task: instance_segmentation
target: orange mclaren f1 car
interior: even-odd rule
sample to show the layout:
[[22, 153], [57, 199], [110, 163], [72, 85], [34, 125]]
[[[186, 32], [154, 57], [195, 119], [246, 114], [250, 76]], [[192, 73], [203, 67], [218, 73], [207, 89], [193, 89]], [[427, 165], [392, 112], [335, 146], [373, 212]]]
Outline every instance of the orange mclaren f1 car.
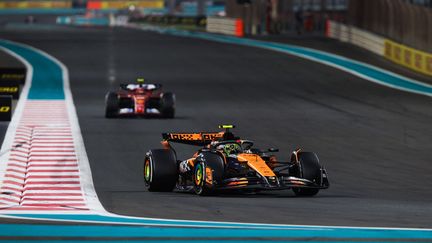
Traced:
[[[230, 132], [232, 125], [222, 125], [223, 132], [177, 133], [163, 133], [163, 149], [153, 149], [147, 152], [144, 161], [144, 178], [145, 184], [149, 191], [172, 191], [176, 189], [182, 191], [193, 191], [199, 195], [207, 195], [222, 190], [232, 190], [251, 191], [292, 189], [297, 196], [314, 196], [322, 189], [329, 188], [329, 183], [326, 170], [320, 164], [316, 154], [312, 152], [304, 152], [298, 149], [293, 152], [289, 162], [279, 161], [273, 153], [279, 150], [274, 148], [263, 151], [253, 147], [253, 141], [240, 139]], [[202, 146], [191, 158], [183, 160], [177, 160], [176, 153], [169, 142]]]

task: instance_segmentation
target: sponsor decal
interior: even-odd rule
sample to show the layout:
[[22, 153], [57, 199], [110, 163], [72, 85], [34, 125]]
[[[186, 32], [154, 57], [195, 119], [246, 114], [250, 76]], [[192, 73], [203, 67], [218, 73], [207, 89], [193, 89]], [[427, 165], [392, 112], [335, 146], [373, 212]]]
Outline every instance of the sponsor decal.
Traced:
[[229, 182], [227, 185], [229, 186], [242, 185], [246, 186], [248, 183], [248, 181], [231, 181], [233, 182]]
[[415, 53], [414, 58], [415, 61], [414, 62], [415, 67], [419, 69], [422, 69], [423, 56], [419, 53]]
[[392, 48], [391, 44], [386, 42], [384, 45], [385, 49], [385, 56], [392, 56]]
[[18, 99], [19, 97], [19, 87], [18, 85], [12, 86], [3, 86], [2, 82], [1, 84], [0, 82], [0, 95], [12, 95], [13, 100], [14, 99]]
[[405, 59], [405, 63], [408, 65], [411, 65], [411, 51], [409, 49], [405, 49], [404, 52]]
[[203, 133], [202, 136], [204, 140], [212, 140], [223, 137], [223, 134], [221, 133]]
[[24, 84], [26, 77], [26, 69], [22, 68], [0, 68], [0, 84], [5, 85], [11, 85], [13, 86], [19, 84]]
[[211, 168], [207, 167], [206, 168], [206, 179], [205, 177], [206, 184], [211, 185], [213, 185], [213, 174]]
[[170, 139], [175, 140], [189, 140], [193, 141], [208, 140], [214, 140], [214, 139], [222, 137], [224, 135], [221, 133], [170, 133], [169, 136]]
[[11, 120], [12, 110], [12, 96], [10, 95], [0, 95], [0, 121], [9, 121]]
[[399, 61], [401, 60], [401, 51], [400, 47], [396, 46], [394, 48], [394, 58]]
[[0, 92], [2, 92], [13, 93], [18, 91], [18, 87], [0, 87]]
[[384, 56], [388, 59], [394, 62], [416, 71], [425, 74], [432, 76], [432, 54], [415, 49], [395, 42], [389, 40], [385, 40], [385, 47]]
[[426, 57], [426, 68], [427, 72], [428, 72], [432, 73], [432, 56], [428, 57]]
[[9, 112], [11, 109], [11, 107], [9, 106], [1, 106], [0, 108], [0, 112], [5, 113], [5, 112]]

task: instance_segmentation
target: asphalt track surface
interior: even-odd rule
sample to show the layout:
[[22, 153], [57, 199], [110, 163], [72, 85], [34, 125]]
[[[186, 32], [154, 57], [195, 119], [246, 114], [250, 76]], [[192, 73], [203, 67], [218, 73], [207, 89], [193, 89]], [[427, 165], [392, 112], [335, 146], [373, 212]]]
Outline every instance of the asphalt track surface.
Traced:
[[[106, 209], [115, 213], [135, 216], [186, 219], [318, 225], [381, 226], [412, 227], [432, 227], [431, 159], [432, 155], [431, 98], [394, 90], [374, 84], [332, 68], [291, 56], [270, 51], [193, 39], [168, 36], [136, 30], [99, 28], [93, 29], [61, 28], [33, 31], [21, 29], [1, 31], [0, 37], [28, 44], [45, 51], [62, 61], [69, 69], [72, 90], [98, 196]], [[321, 192], [315, 198], [297, 198], [291, 191], [241, 195], [231, 194], [212, 197], [200, 197], [186, 193], [150, 193], [143, 188], [142, 165], [145, 150], [160, 147], [161, 132], [216, 130], [219, 123], [232, 123], [237, 125], [235, 132], [245, 138], [255, 140], [258, 148], [277, 147], [281, 149], [280, 159], [288, 159], [291, 151], [297, 147], [316, 152], [329, 172], [331, 188]], [[119, 83], [134, 80], [138, 75], [162, 84], [177, 95], [177, 116], [174, 120], [154, 119], [107, 119], [103, 118], [105, 93], [117, 87]], [[194, 149], [186, 146], [176, 146], [181, 159], [187, 157]]]

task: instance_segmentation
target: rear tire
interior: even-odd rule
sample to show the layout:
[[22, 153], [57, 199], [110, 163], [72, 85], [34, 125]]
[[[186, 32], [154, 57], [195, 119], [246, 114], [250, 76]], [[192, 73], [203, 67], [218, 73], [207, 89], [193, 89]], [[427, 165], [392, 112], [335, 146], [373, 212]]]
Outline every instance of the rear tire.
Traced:
[[[319, 160], [316, 154], [312, 152], [299, 152], [298, 156], [299, 162], [299, 173], [298, 177], [306, 179], [314, 182], [317, 184], [321, 184], [321, 175], [322, 177], [321, 170], [322, 166], [319, 164]], [[298, 196], [302, 196], [309, 197], [316, 195], [320, 189], [314, 188], [293, 188], [294, 193]]]
[[163, 94], [160, 101], [161, 103], [160, 105], [162, 117], [165, 118], [174, 118], [175, 114], [175, 96], [173, 93], [169, 92], [165, 93], [163, 93]]
[[173, 150], [165, 149], [155, 149], [148, 152], [144, 160], [144, 168], [143, 172], [144, 176], [144, 181], [146, 186], [149, 191], [160, 192], [166, 192], [173, 191], [176, 185], [178, 178], [178, 172], [176, 156]]
[[108, 118], [113, 118], [117, 117], [119, 109], [119, 101], [116, 93], [114, 92], [110, 92], [106, 94], [105, 103], [106, 101], [105, 113], [105, 117]]

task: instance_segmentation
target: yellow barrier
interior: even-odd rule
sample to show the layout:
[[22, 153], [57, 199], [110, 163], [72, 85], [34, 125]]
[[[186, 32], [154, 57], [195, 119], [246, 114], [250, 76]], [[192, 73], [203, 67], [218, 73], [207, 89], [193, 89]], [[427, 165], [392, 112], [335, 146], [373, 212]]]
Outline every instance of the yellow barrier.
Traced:
[[138, 1], [101, 1], [101, 9], [122, 9], [127, 8], [132, 5], [133, 5], [138, 8], [163, 8], [164, 6], [164, 1], [162, 0], [144, 0], [146, 1], [140, 0], [136, 0]]
[[7, 9], [21, 9], [40, 8], [44, 8], [42, 9], [49, 8], [71, 8], [72, 6], [72, 2], [70, 1], [22, 1], [18, 2], [14, 1], [4, 1], [0, 2], [0, 8]]
[[[124, 1], [111, 1], [89, 0], [90, 5], [96, 5], [95, 9], [122, 9], [127, 8], [132, 5], [138, 8], [164, 8], [164, 0], [146, 0]], [[44, 9], [51, 8], [72, 8], [72, 0], [66, 0], [64, 1], [11, 1], [0, 1], [0, 9], [23, 9], [40, 8]]]
[[384, 51], [384, 56], [390, 60], [394, 62], [424, 74], [432, 76], [432, 54], [424, 52], [418, 50], [386, 39], [384, 45], [385, 46]]

